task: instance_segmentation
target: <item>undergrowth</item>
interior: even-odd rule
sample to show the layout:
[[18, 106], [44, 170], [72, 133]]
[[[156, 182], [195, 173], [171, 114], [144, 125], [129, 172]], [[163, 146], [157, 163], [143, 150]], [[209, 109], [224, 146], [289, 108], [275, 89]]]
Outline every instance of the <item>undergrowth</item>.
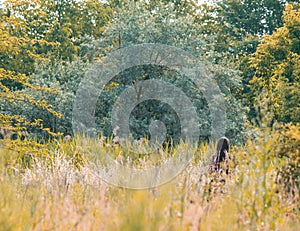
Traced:
[[[103, 181], [90, 166], [91, 153], [99, 151], [99, 145], [90, 140], [83, 137], [78, 137], [69, 141], [57, 140], [42, 146], [22, 147], [18, 149], [4, 148], [0, 149], [0, 199], [0, 230], [295, 230], [300, 226], [299, 217], [299, 145], [300, 135], [298, 126], [290, 125], [283, 128], [266, 128], [257, 130], [257, 136], [253, 139], [249, 139], [245, 145], [232, 147], [231, 154], [234, 158], [231, 164], [231, 174], [207, 173], [210, 156], [215, 152], [215, 144], [201, 144], [198, 148], [193, 159], [184, 170], [173, 180], [160, 186], [144, 190], [131, 190], [113, 186]], [[153, 156], [134, 156], [118, 145], [102, 141], [100, 148], [103, 152], [107, 152], [116, 163], [142, 169], [157, 165], [176, 154], [176, 149], [164, 155], [155, 152]]]

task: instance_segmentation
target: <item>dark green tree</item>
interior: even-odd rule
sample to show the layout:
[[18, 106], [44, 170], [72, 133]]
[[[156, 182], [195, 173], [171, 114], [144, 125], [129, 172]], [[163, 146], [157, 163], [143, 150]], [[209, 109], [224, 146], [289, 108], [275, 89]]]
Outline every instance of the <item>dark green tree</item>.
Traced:
[[[116, 49], [127, 47], [134, 44], [151, 43], [160, 43], [175, 46], [184, 50], [200, 60], [208, 59], [209, 56], [211, 60], [217, 57], [216, 53], [211, 52], [211, 44], [206, 40], [206, 36], [203, 32], [201, 25], [196, 23], [198, 17], [196, 13], [183, 15], [177, 14], [176, 5], [172, 2], [163, 2], [157, 3], [155, 11], [151, 10], [147, 1], [126, 1], [126, 4], [122, 4], [116, 8], [108, 27], [104, 31], [102, 39], [98, 42], [102, 47], [99, 54], [100, 57]], [[101, 130], [105, 131], [106, 135], [110, 135], [113, 128], [110, 127], [111, 107], [119, 94], [128, 86], [134, 87], [135, 82], [145, 80], [151, 78], [159, 78], [172, 84], [182, 89], [193, 101], [198, 110], [199, 118], [199, 127], [201, 131], [205, 133], [203, 139], [207, 139], [210, 137], [209, 130], [211, 124], [210, 117], [210, 111], [200, 90], [195, 88], [192, 82], [188, 81], [186, 77], [176, 72], [161, 67], [145, 66], [132, 68], [127, 70], [115, 77], [103, 94], [102, 100], [98, 102], [98, 106], [97, 115]], [[238, 91], [240, 82], [238, 73], [227, 66], [207, 64], [207, 66], [214, 75], [215, 79], [228, 103], [228, 130], [226, 135], [233, 139], [243, 139], [243, 135], [236, 135], [244, 132], [243, 128], [245, 120], [245, 110], [241, 106], [240, 102], [235, 99], [232, 95], [233, 92]], [[132, 127], [139, 128], [136, 137], [144, 136], [148, 135], [147, 130], [151, 115], [143, 120], [139, 114], [148, 115], [150, 110], [154, 119], [157, 112], [163, 113], [165, 105], [157, 104], [157, 101], [149, 101], [133, 113], [132, 117]], [[166, 115], [165, 121], [170, 125], [175, 122], [170, 110]], [[192, 3], [189, 7], [195, 9]], [[175, 134], [175, 130], [171, 131]]]

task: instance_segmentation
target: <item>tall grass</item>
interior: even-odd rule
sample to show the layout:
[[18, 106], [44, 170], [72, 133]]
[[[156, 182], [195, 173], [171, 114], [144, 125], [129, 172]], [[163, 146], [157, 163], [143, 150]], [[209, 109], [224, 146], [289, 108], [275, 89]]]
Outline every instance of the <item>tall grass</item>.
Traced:
[[[88, 157], [95, 147], [93, 142], [79, 137], [76, 141], [64, 142], [62, 140], [45, 145], [45, 154], [27, 155], [27, 165], [22, 165], [22, 161], [14, 161], [25, 153], [4, 149], [0, 150], [0, 230], [296, 230], [300, 227], [299, 216], [299, 194], [297, 187], [292, 191], [283, 189], [276, 180], [279, 170], [285, 166], [284, 160], [276, 155], [278, 151], [275, 144], [279, 138], [278, 133], [273, 130], [261, 130], [256, 140], [249, 140], [244, 147], [233, 147], [231, 153], [235, 158], [232, 164], [232, 171], [230, 175], [211, 174], [207, 173], [207, 169], [210, 155], [215, 151], [215, 145], [202, 144], [194, 158], [185, 169], [173, 180], [161, 186], [145, 190], [132, 190], [116, 187], [101, 180], [88, 165]], [[139, 160], [137, 156], [131, 156], [119, 147], [105, 144], [101, 147], [117, 161], [141, 168], [159, 164], [160, 159], [156, 157]]]

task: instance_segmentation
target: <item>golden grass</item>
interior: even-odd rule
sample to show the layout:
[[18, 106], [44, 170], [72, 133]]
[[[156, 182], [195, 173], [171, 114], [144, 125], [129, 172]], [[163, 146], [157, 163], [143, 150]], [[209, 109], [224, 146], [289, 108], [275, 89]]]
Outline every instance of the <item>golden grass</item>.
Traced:
[[[47, 156], [31, 158], [31, 168], [24, 168], [18, 161], [14, 163], [12, 155], [15, 159], [19, 154], [7, 149], [0, 150], [0, 230], [295, 230], [300, 227], [299, 216], [299, 194], [290, 194], [279, 187], [275, 182], [276, 169], [282, 163], [275, 158], [267, 158], [276, 151], [272, 145], [277, 138], [276, 133], [268, 131], [255, 141], [250, 141], [243, 147], [234, 147], [231, 153], [235, 156], [234, 171], [230, 176], [206, 173], [208, 158], [214, 150], [214, 145], [201, 145], [197, 154], [188, 167], [171, 182], [155, 188], [144, 190], [130, 190], [113, 186], [103, 181], [94, 174], [79, 154], [86, 154], [94, 148], [91, 142], [88, 151], [80, 141], [75, 145], [75, 141], [69, 142], [59, 141], [55, 144], [48, 144], [47, 149], [50, 154]], [[105, 150], [117, 159], [121, 151], [119, 147], [108, 147], [104, 145]], [[157, 158], [154, 162], [151, 158], [145, 164], [157, 164]], [[138, 167], [139, 162], [128, 163]]]

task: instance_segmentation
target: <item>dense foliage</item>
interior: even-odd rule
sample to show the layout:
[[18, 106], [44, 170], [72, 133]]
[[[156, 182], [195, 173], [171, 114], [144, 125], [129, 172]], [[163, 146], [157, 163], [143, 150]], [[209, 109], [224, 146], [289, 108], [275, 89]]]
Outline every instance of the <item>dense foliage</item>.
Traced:
[[[0, 3], [0, 180], [8, 190], [1, 188], [0, 195], [7, 199], [0, 201], [0, 229], [62, 229], [67, 227], [74, 230], [82, 228], [80, 222], [86, 218], [85, 214], [100, 220], [112, 214], [122, 218], [129, 208], [131, 219], [127, 220], [115, 218], [90, 227], [94, 229], [141, 229], [147, 222], [148, 210], [155, 218], [150, 229], [163, 229], [162, 224], [168, 223], [166, 230], [195, 228], [213, 230], [223, 228], [213, 222], [215, 216], [223, 219], [224, 214], [234, 215], [227, 221], [235, 224], [234, 229], [255, 230], [276, 230], [276, 225], [281, 225], [283, 230], [296, 228], [292, 225], [299, 216], [299, 205], [300, 85], [300, 0], [211, 0], [206, 5], [193, 0], [166, 0], [162, 1], [134, 0], [5, 0]], [[197, 115], [197, 127], [200, 131], [198, 153], [185, 172], [181, 174], [177, 183], [165, 187], [169, 190], [149, 193], [154, 202], [158, 198], [162, 206], [151, 202], [152, 209], [147, 210], [149, 192], [138, 194], [139, 207], [123, 204], [118, 209], [119, 198], [134, 202], [136, 193], [125, 193], [112, 187], [105, 187], [92, 178], [85, 154], [95, 151], [91, 140], [86, 140], [85, 134], [73, 134], [73, 107], [82, 81], [87, 80], [90, 68], [95, 64], [103, 62], [111, 53], [139, 44], [146, 43], [168, 45], [180, 49], [206, 68], [210, 82], [217, 82], [226, 112], [226, 135], [233, 146], [233, 170], [231, 176], [211, 175], [202, 171], [212, 153], [212, 116], [213, 112], [203, 91], [182, 73], [162, 65], [139, 65], [128, 68], [116, 74], [103, 89], [92, 115], [95, 121], [98, 142], [106, 153], [111, 153], [115, 162], [141, 168], [158, 165], [154, 157], [135, 155], [129, 150], [119, 145], [117, 130], [112, 124], [112, 111], [120, 95], [128, 88], [135, 89], [138, 99], [144, 92], [138, 83], [147, 80], [161, 80], [181, 90], [192, 102]], [[180, 120], [172, 107], [164, 102], [153, 98], [140, 103], [132, 111], [129, 118], [132, 146], [137, 142], [145, 144], [150, 137], [151, 123], [156, 120], [163, 122], [167, 131], [166, 142], [179, 144], [173, 149], [164, 147], [169, 157], [175, 154], [181, 144]], [[76, 213], [77, 220], [66, 226], [41, 211], [45, 210], [54, 216], [56, 206], [60, 207], [65, 198], [73, 206], [69, 213]], [[99, 209], [88, 202], [97, 192], [99, 186], [102, 191], [95, 203], [107, 205], [99, 217], [95, 211]], [[16, 210], [22, 219], [13, 226], [9, 216], [2, 211], [8, 208], [11, 215]], [[16, 203], [11, 198], [13, 193], [24, 203]], [[193, 222], [190, 212], [197, 217]], [[82, 88], [87, 92], [94, 93], [88, 88]], [[97, 190], [91, 188], [89, 184], [94, 185]], [[32, 203], [25, 200], [34, 198]], [[214, 223], [218, 228], [209, 227]], [[212, 97], [217, 102], [221, 101]]]

